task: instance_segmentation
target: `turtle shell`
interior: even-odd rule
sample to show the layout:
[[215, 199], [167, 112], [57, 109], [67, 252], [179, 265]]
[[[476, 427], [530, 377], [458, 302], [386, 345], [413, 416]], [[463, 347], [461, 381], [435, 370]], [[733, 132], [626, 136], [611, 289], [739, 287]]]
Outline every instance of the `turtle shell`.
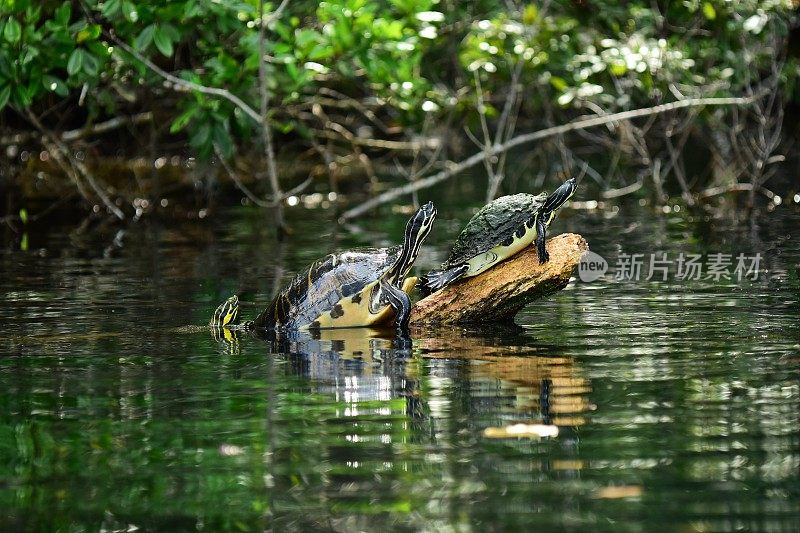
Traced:
[[514, 235], [515, 231], [527, 223], [530, 227], [531, 220], [544, 203], [547, 197], [546, 193], [535, 195], [520, 193], [498, 198], [483, 207], [471, 218], [454, 243], [447, 261], [441, 266], [445, 269], [462, 264], [479, 255], [488, 251]]
[[328, 255], [312, 264], [305, 270], [296, 275], [285, 289], [278, 294], [268, 308], [256, 318], [253, 324], [257, 327], [273, 326], [296, 329], [308, 326], [314, 327], [321, 316], [329, 314], [332, 319], [338, 318], [348, 309], [358, 309], [362, 290], [369, 285], [375, 283], [397, 260], [401, 252], [401, 246], [387, 248], [354, 250]]

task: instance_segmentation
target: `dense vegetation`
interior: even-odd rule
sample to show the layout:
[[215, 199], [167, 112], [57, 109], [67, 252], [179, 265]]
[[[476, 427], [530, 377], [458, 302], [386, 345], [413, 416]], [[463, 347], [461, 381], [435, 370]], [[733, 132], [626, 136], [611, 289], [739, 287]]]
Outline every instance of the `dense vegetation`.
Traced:
[[[564, 124], [580, 115], [601, 115], [689, 99], [768, 94], [737, 109], [690, 107], [633, 124], [620, 122], [604, 128], [549, 137], [531, 152], [541, 175], [583, 167], [605, 189], [623, 190], [639, 182], [659, 202], [676, 192], [690, 202], [700, 194], [749, 186], [752, 194], [763, 188], [780, 147], [783, 101], [796, 97], [797, 63], [785, 53], [794, 17], [791, 2], [774, 0], [653, 2], [565, 1], [517, 4], [489, 0], [475, 3], [427, 0], [343, 0], [283, 2], [188, 0], [159, 1], [129, 0], [1, 0], [0, 5], [0, 121], [3, 148], [15, 164], [0, 175], [7, 184], [26, 167], [17, 155], [26, 147], [44, 146], [87, 200], [113, 207], [113, 194], [93, 172], [94, 159], [117, 153], [145, 152], [146, 143], [128, 143], [119, 136], [86, 150], [85, 138], [124, 124], [134, 139], [145, 136], [163, 146], [156, 155], [187, 154], [167, 143], [185, 138], [200, 161], [257, 153], [270, 163], [275, 135], [281, 140], [279, 156], [310, 149], [330, 173], [353, 165], [377, 183], [375, 161], [398, 161], [408, 180], [446, 167], [445, 132], [464, 132], [480, 149], [509, 140], [517, 132]], [[685, 146], [700, 135], [717, 162], [697, 171], [705, 178], [692, 184], [682, 158]], [[482, 161], [489, 176], [489, 197], [502, 189], [504, 156], [496, 154]], [[281, 194], [288, 184], [270, 167], [271, 190], [258, 193]]]

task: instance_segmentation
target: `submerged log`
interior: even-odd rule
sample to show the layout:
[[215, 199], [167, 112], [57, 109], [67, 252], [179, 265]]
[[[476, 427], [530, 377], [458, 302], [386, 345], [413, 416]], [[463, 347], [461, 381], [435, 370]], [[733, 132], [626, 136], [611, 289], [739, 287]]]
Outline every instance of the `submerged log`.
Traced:
[[519, 310], [534, 300], [546, 297], [564, 288], [588, 246], [585, 238], [576, 234], [562, 234], [548, 240], [546, 246], [550, 259], [546, 264], [539, 264], [535, 246], [531, 246], [507, 260], [479, 275], [454, 284], [417, 302], [412, 308], [411, 325], [418, 326], [456, 324], [484, 324], [488, 322], [510, 322]]

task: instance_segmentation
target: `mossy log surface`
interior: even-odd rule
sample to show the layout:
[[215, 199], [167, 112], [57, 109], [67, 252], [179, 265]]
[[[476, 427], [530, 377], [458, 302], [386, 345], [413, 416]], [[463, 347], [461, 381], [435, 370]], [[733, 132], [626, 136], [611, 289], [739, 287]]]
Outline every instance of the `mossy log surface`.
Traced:
[[507, 260], [481, 274], [456, 283], [417, 302], [412, 308], [411, 326], [486, 324], [494, 322], [509, 322], [528, 303], [551, 295], [566, 287], [583, 254], [588, 250], [588, 244], [582, 236], [575, 234], [562, 234], [547, 240], [546, 247], [550, 257], [547, 263], [539, 264], [535, 246], [531, 246]]

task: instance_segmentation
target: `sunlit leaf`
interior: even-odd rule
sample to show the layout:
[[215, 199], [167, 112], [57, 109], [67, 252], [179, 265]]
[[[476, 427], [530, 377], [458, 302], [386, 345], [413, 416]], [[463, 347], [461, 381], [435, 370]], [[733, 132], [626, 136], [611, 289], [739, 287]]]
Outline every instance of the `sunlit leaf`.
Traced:
[[334, 50], [330, 46], [323, 44], [317, 44], [308, 54], [308, 59], [316, 61], [328, 58], [333, 56]]
[[129, 0], [122, 0], [121, 3], [122, 14], [128, 21], [132, 22], [136, 22], [138, 19], [138, 13], [137, 8], [135, 4]]
[[7, 42], [14, 44], [18, 42], [21, 39], [22, 31], [20, 23], [14, 18], [8, 19], [4, 29], [4, 37]]
[[627, 71], [627, 65], [623, 62], [616, 62], [611, 65], [610, 70], [612, 74], [616, 76], [620, 76], [624, 75]]
[[556, 90], [561, 92], [565, 91], [568, 87], [568, 85], [564, 79], [560, 77], [556, 76], [552, 76], [550, 79], [550, 83]]
[[84, 29], [78, 32], [76, 36], [76, 43], [82, 43], [88, 40], [94, 40], [98, 38], [101, 32], [100, 26], [96, 24], [93, 24], [88, 26]]
[[523, 24], [531, 25], [535, 23], [538, 16], [538, 7], [534, 4], [530, 4], [525, 7], [522, 18]]
[[715, 20], [717, 15], [716, 11], [713, 5], [709, 2], [705, 2], [702, 7], [703, 13], [705, 17], [709, 20]]
[[574, 99], [575, 95], [575, 93], [571, 91], [569, 91], [564, 93], [558, 97], [557, 101], [559, 105], [565, 106], [570, 103]]

